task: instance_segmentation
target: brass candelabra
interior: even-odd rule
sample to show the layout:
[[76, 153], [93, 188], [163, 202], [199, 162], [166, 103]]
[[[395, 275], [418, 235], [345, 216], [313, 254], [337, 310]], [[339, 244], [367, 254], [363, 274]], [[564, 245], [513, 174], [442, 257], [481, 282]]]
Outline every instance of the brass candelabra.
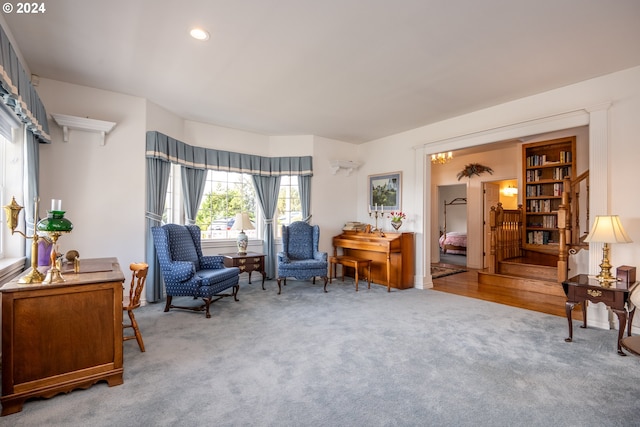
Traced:
[[384, 212], [382, 211], [378, 211], [377, 209], [373, 211], [369, 210], [369, 216], [372, 217], [372, 214], [375, 219], [375, 226], [371, 231], [371, 233], [378, 233], [381, 237], [385, 237], [384, 236], [383, 230], [378, 227], [378, 218], [383, 218], [384, 216]]

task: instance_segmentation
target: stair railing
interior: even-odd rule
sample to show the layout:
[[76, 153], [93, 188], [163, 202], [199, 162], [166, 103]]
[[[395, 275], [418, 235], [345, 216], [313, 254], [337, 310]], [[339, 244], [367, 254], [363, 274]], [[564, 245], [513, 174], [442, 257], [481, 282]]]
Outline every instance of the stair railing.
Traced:
[[489, 273], [494, 274], [499, 273], [499, 263], [506, 259], [522, 256], [523, 222], [523, 215], [522, 204], [516, 210], [504, 210], [500, 201], [496, 206], [492, 206], [490, 212], [490, 250], [488, 266], [489, 266]]

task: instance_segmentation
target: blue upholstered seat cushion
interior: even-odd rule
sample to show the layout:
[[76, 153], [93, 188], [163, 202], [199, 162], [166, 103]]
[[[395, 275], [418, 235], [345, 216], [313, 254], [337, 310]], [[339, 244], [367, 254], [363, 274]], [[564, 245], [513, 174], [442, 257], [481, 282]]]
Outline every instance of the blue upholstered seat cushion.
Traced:
[[186, 227], [176, 226], [169, 228], [169, 247], [171, 252], [171, 256], [174, 261], [187, 261], [192, 262], [196, 270], [200, 270], [200, 265], [198, 253], [197, 253], [193, 239], [190, 233]]
[[202, 279], [202, 285], [206, 286], [212, 283], [224, 281], [231, 278], [236, 278], [239, 274], [239, 270], [237, 267], [227, 268], [223, 268], [217, 269], [204, 269], [196, 271], [196, 276]]

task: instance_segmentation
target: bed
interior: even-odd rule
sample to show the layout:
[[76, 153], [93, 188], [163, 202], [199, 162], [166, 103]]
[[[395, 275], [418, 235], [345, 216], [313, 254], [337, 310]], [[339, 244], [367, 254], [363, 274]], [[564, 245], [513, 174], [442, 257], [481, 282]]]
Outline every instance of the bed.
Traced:
[[443, 253], [456, 254], [462, 254], [466, 255], [467, 239], [467, 235], [466, 231], [447, 231], [447, 207], [463, 205], [467, 204], [467, 198], [455, 198], [450, 202], [444, 201], [444, 228], [439, 239], [439, 245]]

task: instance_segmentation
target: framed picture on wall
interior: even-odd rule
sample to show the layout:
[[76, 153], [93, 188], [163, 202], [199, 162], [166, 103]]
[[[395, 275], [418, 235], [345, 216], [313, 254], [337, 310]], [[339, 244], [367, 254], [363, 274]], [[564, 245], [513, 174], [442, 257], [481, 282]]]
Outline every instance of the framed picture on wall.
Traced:
[[397, 211], [401, 210], [402, 172], [392, 172], [383, 174], [369, 175], [369, 210], [392, 211]]

